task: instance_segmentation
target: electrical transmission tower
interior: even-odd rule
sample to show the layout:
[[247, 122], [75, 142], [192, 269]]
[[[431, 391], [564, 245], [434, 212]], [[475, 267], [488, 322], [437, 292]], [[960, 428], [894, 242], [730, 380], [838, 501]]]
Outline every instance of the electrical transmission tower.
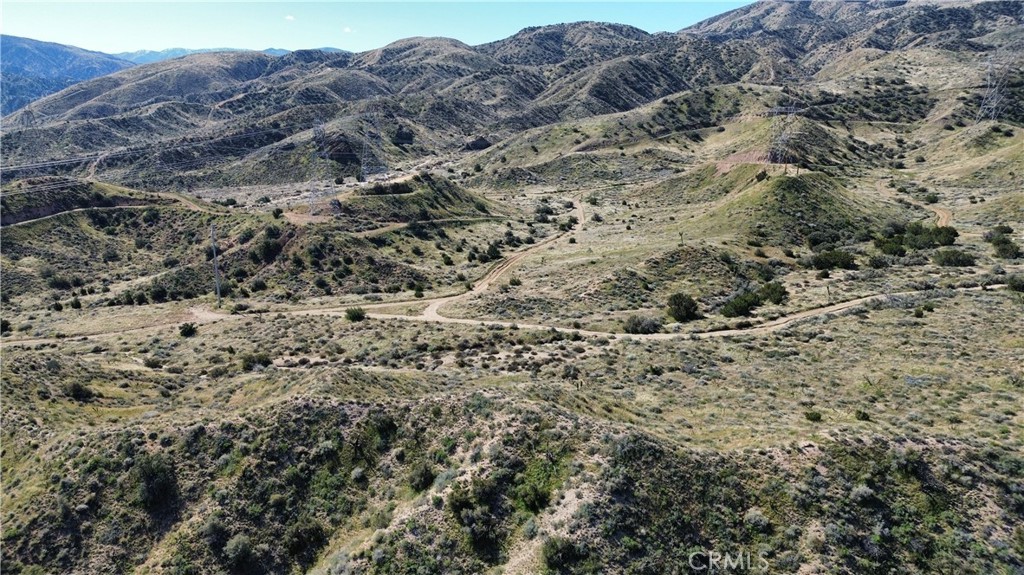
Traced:
[[369, 128], [364, 124], [364, 135], [362, 149], [360, 156], [360, 166], [362, 179], [366, 180], [369, 176], [387, 172], [387, 166], [377, 154], [382, 152], [382, 140], [379, 123], [378, 99], [375, 97], [369, 108], [366, 118], [369, 122]]
[[794, 107], [774, 107], [767, 112], [774, 117], [770, 132], [770, 141], [767, 159], [768, 163], [781, 164], [791, 163], [792, 157], [789, 144], [794, 137], [800, 135], [796, 120], [797, 114], [801, 111]]
[[217, 250], [215, 228], [211, 222], [210, 232], [211, 246], [213, 257], [213, 262], [216, 294], [217, 300], [217, 308], [221, 308], [221, 291], [219, 267]]
[[1007, 103], [1004, 92], [1008, 79], [1010, 67], [1008, 63], [1009, 59], [1005, 53], [1005, 49], [1001, 48], [994, 57], [990, 56], [987, 63], [984, 95], [976, 117], [976, 124], [984, 120], [997, 120], [1002, 114]]
[[309, 209], [309, 215], [315, 215], [315, 203], [318, 195], [315, 189], [317, 172], [316, 167], [320, 160], [325, 160], [329, 159], [328, 144], [326, 130], [326, 126], [322, 118], [318, 117], [313, 128], [313, 136], [314, 150], [310, 157], [310, 163], [313, 167], [312, 174], [309, 184], [311, 190], [308, 197]]

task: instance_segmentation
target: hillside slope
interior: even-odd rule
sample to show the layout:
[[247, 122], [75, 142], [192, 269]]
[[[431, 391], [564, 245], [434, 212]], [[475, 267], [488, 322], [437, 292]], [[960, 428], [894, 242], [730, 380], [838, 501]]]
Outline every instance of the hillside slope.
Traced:
[[73, 84], [109, 74], [133, 66], [132, 62], [106, 54], [50, 42], [44, 42], [3, 34], [0, 38], [0, 78], [2, 78], [0, 108], [0, 115], [5, 116], [44, 96], [60, 91]]

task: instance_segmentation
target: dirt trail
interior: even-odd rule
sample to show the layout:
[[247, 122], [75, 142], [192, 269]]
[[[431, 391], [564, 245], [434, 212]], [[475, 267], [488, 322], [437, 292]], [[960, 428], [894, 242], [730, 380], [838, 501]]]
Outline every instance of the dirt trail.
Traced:
[[[404, 315], [369, 313], [368, 317], [375, 319], [445, 323], [467, 325], [481, 325], [540, 330], [550, 330], [566, 333], [577, 333], [583, 336], [602, 337], [648, 341], [660, 341], [678, 339], [705, 339], [751, 335], [764, 335], [784, 329], [794, 323], [805, 319], [837, 313], [863, 304], [922, 293], [923, 290], [885, 294], [875, 294], [822, 307], [809, 309], [760, 324], [746, 328], [699, 332], [686, 332], [639, 334], [594, 331], [539, 324], [489, 320], [454, 318], [439, 315], [434, 307], [434, 314]], [[955, 291], [962, 292], [979, 291], [985, 289], [1000, 289], [1006, 286], [1001, 284], [987, 287], [956, 288]]]
[[36, 223], [68, 214], [90, 211], [107, 211], [125, 209], [136, 209], [148, 206], [140, 203], [140, 205], [130, 205], [94, 207], [78, 208], [62, 211], [49, 215], [36, 218], [3, 225], [4, 228], [9, 228], [27, 225]]
[[246, 316], [236, 316], [226, 313], [195, 306], [188, 309], [188, 317], [177, 316], [174, 321], [164, 321], [140, 327], [90, 333], [69, 335], [63, 338], [47, 337], [42, 338], [14, 339], [5, 338], [0, 342], [0, 346], [4, 347], [14, 345], [26, 347], [69, 340], [86, 340], [101, 339], [118, 336], [124, 334], [157, 331], [169, 327], [176, 327], [185, 321], [191, 320], [199, 324], [206, 324], [227, 319], [241, 318]]
[[[483, 293], [498, 281], [503, 276], [526, 257], [546, 247], [560, 239], [585, 228], [585, 211], [581, 198], [575, 197], [575, 209], [578, 222], [578, 228], [561, 234], [557, 234], [538, 243], [523, 251], [508, 257], [496, 264], [492, 269], [476, 282], [472, 289], [464, 293], [446, 298], [440, 298], [431, 302], [421, 315], [425, 318], [432, 321], [444, 321], [449, 319], [439, 313], [440, 307], [444, 304], [465, 299]], [[470, 323], [480, 323], [477, 321], [470, 321]]]
[[[749, 327], [705, 332], [686, 332], [635, 334], [582, 330], [551, 325], [448, 317], [441, 314], [440, 309], [444, 304], [462, 300], [483, 293], [526, 257], [583, 228], [586, 214], [582, 203], [577, 200], [576, 212], [580, 228], [555, 235], [498, 262], [467, 291], [459, 294], [428, 299], [396, 301], [325, 308], [284, 311], [279, 314], [299, 316], [342, 316], [350, 307], [360, 307], [370, 310], [409, 304], [426, 304], [424, 311], [416, 315], [375, 313], [371, 311], [367, 316], [373, 319], [453, 324], [477, 326], [483, 325], [538, 330], [549, 330], [586, 336], [655, 341], [682, 339], [705, 339], [774, 333], [802, 320], [841, 312], [865, 304], [922, 293], [924, 289], [887, 294], [875, 294], [825, 306], [805, 310]], [[247, 319], [249, 315], [234, 315], [199, 307], [193, 307], [188, 310], [195, 321], [201, 323]], [[145, 327], [72, 336], [67, 339], [88, 339], [108, 337], [127, 333], [161, 329], [180, 324], [180, 318], [176, 321], [153, 324]], [[31, 339], [4, 339], [3, 345], [29, 346], [60, 341], [56, 338], [35, 338]], [[952, 211], [934, 206], [918, 204], [936, 213], [937, 225], [948, 225], [952, 220]], [[1006, 288], [1001, 284], [984, 287], [955, 288], [959, 292], [966, 292]]]
[[953, 213], [950, 209], [931, 204], [927, 204], [916, 200], [910, 197], [903, 196], [887, 191], [881, 180], [876, 181], [876, 190], [882, 195], [893, 199], [905, 201], [915, 206], [932, 212], [935, 216], [935, 226], [948, 226], [952, 224], [953, 218]]
[[[129, 209], [142, 209], [152, 207], [170, 207], [167, 205], [141, 203], [137, 204], [128, 204], [112, 206], [99, 206], [78, 208], [56, 212], [45, 216], [3, 225], [6, 228], [27, 225], [69, 214], [91, 211], [105, 211]], [[224, 215], [228, 213], [207, 208], [186, 197], [171, 193], [157, 192], [146, 192], [177, 202], [187, 209], [214, 215]]]

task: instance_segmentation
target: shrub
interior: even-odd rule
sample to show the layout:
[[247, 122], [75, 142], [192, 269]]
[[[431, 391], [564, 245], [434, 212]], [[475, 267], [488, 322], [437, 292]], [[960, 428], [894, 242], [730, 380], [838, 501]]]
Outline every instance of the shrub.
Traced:
[[1020, 246], [1005, 236], [1000, 236], [1005, 239], [993, 242], [993, 246], [995, 250], [995, 256], [1002, 259], [1016, 259], [1020, 257], [1021, 253]]
[[953, 249], [937, 250], [932, 259], [937, 265], [949, 267], [966, 267], [975, 265], [975, 259], [972, 255], [960, 250]]
[[929, 229], [927, 233], [935, 244], [942, 246], [949, 246], [954, 244], [956, 239], [959, 235], [958, 231], [951, 226], [939, 226]]
[[551, 493], [546, 484], [535, 481], [528, 481], [518, 487], [515, 491], [515, 496], [522, 506], [534, 513], [537, 513], [547, 507], [550, 502]]
[[770, 302], [777, 305], [785, 302], [788, 298], [788, 292], [784, 286], [778, 282], [772, 282], [764, 285], [759, 291], [759, 295], [762, 300]]
[[78, 381], [75, 381], [64, 384], [63, 389], [65, 395], [77, 401], [83, 402], [88, 401], [95, 397], [95, 392], [85, 385]]
[[566, 569], [574, 564], [586, 561], [588, 554], [584, 549], [567, 538], [560, 536], [554, 536], [544, 541], [542, 548], [542, 557], [544, 564], [549, 570], [560, 573], [569, 571]]
[[175, 474], [172, 465], [166, 457], [161, 454], [152, 454], [144, 453], [137, 458], [134, 469], [138, 485], [138, 500], [146, 509], [153, 511], [163, 508], [175, 499], [177, 490]]
[[855, 269], [856, 267], [854, 256], [850, 253], [838, 250], [832, 250], [815, 254], [811, 259], [811, 264], [815, 269], [822, 270], [827, 270], [835, 268], [850, 269]]
[[269, 238], [264, 238], [250, 253], [250, 258], [255, 263], [263, 262], [264, 263], [271, 263], [278, 257], [282, 249], [279, 243]]
[[421, 462], [414, 465], [409, 475], [409, 482], [411, 487], [417, 492], [425, 490], [431, 486], [435, 478], [435, 473], [429, 464], [425, 462]]
[[689, 295], [682, 293], [677, 293], [670, 296], [668, 300], [669, 315], [679, 322], [684, 322], [701, 318], [697, 302]]
[[803, 414], [807, 420], [813, 422], [820, 422], [822, 419], [822, 414], [817, 411], [807, 411]]
[[501, 253], [497, 243], [492, 243], [488, 247], [486, 254], [492, 261], [501, 257]]
[[251, 563], [253, 558], [251, 538], [243, 534], [239, 534], [232, 537], [224, 546], [223, 553], [226, 561], [229, 566], [235, 569], [241, 569]]
[[181, 337], [187, 338], [192, 337], [196, 335], [198, 331], [196, 324], [190, 322], [179, 325], [179, 333]]
[[8, 333], [12, 331], [12, 327], [10, 321], [6, 319], [2, 319], [0, 322], [0, 333]]
[[244, 354], [240, 357], [241, 362], [241, 366], [244, 371], [251, 371], [257, 366], [267, 367], [273, 363], [267, 352], [259, 352], [254, 354], [250, 353]]
[[146, 357], [143, 362], [144, 366], [151, 369], [158, 369], [162, 368], [162, 362], [158, 359], [154, 357]]
[[357, 322], [365, 320], [367, 316], [366, 312], [363, 308], [359, 307], [352, 308], [345, 309], [345, 315], [348, 320], [353, 322]]
[[747, 292], [738, 295], [727, 301], [720, 311], [726, 317], [736, 317], [749, 315], [751, 311], [762, 303], [761, 296], [756, 292]]
[[304, 566], [312, 564], [319, 549], [327, 543], [327, 536], [324, 528], [319, 522], [304, 513], [297, 521], [286, 529], [283, 538], [283, 543], [289, 554], [299, 563]]
[[887, 256], [881, 255], [870, 256], [869, 263], [869, 267], [876, 269], [881, 269], [888, 268], [891, 264]]
[[662, 325], [660, 319], [633, 315], [626, 319], [624, 326], [626, 333], [635, 334], [650, 334], [660, 332]]
[[1006, 284], [1010, 290], [1020, 292], [1024, 292], [1024, 274], [1015, 274], [1007, 277]]
[[770, 530], [771, 524], [769, 520], [760, 509], [755, 508], [751, 508], [743, 515], [743, 521], [746, 526], [756, 532], [764, 532]]
[[228, 530], [219, 513], [215, 513], [207, 517], [200, 529], [200, 533], [210, 547], [215, 549], [223, 547], [228, 537]]
[[58, 290], [66, 290], [72, 288], [71, 282], [67, 279], [60, 276], [52, 276], [47, 279], [47, 283], [48, 287]]

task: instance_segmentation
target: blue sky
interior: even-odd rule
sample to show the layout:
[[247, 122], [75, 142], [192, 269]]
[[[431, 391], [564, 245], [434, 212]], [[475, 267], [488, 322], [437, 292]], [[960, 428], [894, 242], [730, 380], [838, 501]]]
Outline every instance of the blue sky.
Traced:
[[254, 49], [274, 48], [297, 49], [329, 46], [355, 51], [374, 49], [398, 39], [414, 36], [450, 36], [472, 45], [508, 37], [524, 27], [587, 20], [629, 24], [650, 32], [667, 31], [673, 32], [711, 16], [748, 4], [750, 0], [713, 2], [701, 1], [621, 2], [493, 2], [489, 1], [437, 2], [199, 2], [52, 2], [3, 0], [0, 32], [111, 53], [144, 49], [232, 47]]

